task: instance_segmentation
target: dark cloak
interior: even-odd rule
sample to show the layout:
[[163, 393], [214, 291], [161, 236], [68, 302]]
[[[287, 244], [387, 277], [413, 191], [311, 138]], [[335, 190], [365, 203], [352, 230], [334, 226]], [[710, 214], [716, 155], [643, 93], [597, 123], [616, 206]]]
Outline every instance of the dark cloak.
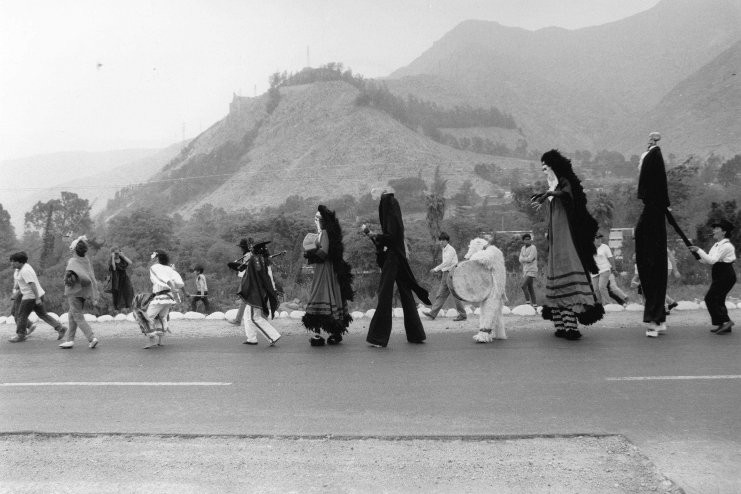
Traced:
[[379, 205], [379, 221], [383, 232], [375, 235], [376, 246], [380, 253], [383, 247], [395, 252], [399, 259], [399, 276], [408, 284], [410, 288], [425, 305], [431, 305], [428, 291], [420, 286], [417, 282], [407, 260], [406, 249], [404, 242], [404, 226], [400, 207], [398, 201], [392, 193], [382, 194]]
[[268, 263], [263, 255], [253, 255], [247, 262], [245, 270], [238, 293], [245, 303], [252, 307], [261, 309], [264, 316], [270, 315], [272, 319], [278, 307], [278, 301], [277, 296], [268, 273]]

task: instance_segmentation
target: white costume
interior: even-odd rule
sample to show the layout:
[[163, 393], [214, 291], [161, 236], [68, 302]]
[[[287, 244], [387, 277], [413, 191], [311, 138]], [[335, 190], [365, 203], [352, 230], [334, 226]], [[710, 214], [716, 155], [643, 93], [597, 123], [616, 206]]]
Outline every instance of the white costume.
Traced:
[[492, 274], [492, 287], [490, 293], [480, 304], [479, 333], [474, 336], [474, 340], [480, 343], [490, 342], [494, 339], [507, 339], [504, 323], [502, 316], [502, 311], [506, 297], [505, 289], [506, 283], [506, 269], [502, 251], [493, 245], [488, 245], [482, 250], [472, 253], [470, 251], [474, 241], [483, 239], [475, 239], [469, 248], [470, 260], [480, 264]]

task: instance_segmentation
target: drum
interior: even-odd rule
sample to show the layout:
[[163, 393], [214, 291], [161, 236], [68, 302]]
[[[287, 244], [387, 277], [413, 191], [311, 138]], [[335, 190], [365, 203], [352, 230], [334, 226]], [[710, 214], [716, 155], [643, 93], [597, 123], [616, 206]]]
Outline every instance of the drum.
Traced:
[[316, 242], [319, 237], [319, 235], [315, 233], [308, 233], [305, 237], [302, 243], [303, 251], [308, 252], [317, 249]]
[[468, 302], [477, 303], [482, 301], [490, 294], [493, 284], [491, 272], [479, 263], [473, 261], [467, 260], [461, 262], [451, 269], [448, 280], [448, 284], [452, 293], [457, 299]]

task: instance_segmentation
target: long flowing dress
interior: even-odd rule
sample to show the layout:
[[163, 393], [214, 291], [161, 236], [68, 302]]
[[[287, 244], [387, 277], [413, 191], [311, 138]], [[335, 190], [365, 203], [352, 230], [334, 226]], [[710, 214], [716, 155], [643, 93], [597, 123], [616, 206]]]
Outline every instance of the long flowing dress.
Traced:
[[317, 241], [317, 249], [309, 255], [309, 263], [314, 265], [314, 275], [309, 300], [306, 307], [306, 313], [302, 319], [304, 326], [308, 329], [317, 333], [323, 330], [330, 334], [345, 334], [352, 319], [348, 311], [347, 301], [343, 298], [340, 283], [333, 264], [329, 257], [330, 251], [329, 237], [326, 230], [322, 230]]
[[115, 269], [109, 265], [109, 271], [111, 279], [111, 293], [113, 301], [113, 305], [116, 310], [124, 308], [131, 308], [134, 295], [132, 283], [128, 275], [127, 270], [129, 263], [122, 259], [115, 263]]
[[644, 207], [635, 229], [636, 264], [640, 274], [641, 286], [645, 300], [643, 322], [661, 324], [667, 319], [664, 307], [668, 280], [667, 235], [665, 219], [666, 211], [670, 205], [664, 160], [659, 147], [655, 145], [641, 158], [638, 187], [638, 199], [643, 201]]
[[544, 318], [549, 319], [552, 312], [564, 309], [573, 312], [579, 322], [583, 324], [591, 324], [602, 318], [604, 310], [598, 301], [591, 282], [591, 277], [584, 265], [575, 244], [575, 229], [580, 227], [572, 218], [573, 198], [569, 181], [562, 177], [554, 190], [562, 193], [546, 200], [544, 204], [547, 208], [548, 221], [548, 261], [546, 269], [546, 287], [543, 314]]

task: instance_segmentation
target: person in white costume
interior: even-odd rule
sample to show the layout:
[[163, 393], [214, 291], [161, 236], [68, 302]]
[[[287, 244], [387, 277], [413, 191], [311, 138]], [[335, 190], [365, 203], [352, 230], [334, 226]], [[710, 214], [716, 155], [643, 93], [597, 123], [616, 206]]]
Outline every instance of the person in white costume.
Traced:
[[[482, 268], [491, 272], [492, 280], [492, 285], [489, 295], [480, 303], [479, 332], [472, 338], [478, 343], [487, 343], [495, 339], [507, 339], [502, 313], [503, 308], [506, 297], [505, 289], [506, 283], [506, 272], [503, 252], [493, 244], [493, 237], [487, 234], [484, 239], [489, 243], [481, 250], [475, 251], [476, 247], [481, 246], [481, 242], [471, 242], [469, 252], [466, 256], [469, 260], [480, 264]], [[470, 250], [474, 250], [473, 254]]]

